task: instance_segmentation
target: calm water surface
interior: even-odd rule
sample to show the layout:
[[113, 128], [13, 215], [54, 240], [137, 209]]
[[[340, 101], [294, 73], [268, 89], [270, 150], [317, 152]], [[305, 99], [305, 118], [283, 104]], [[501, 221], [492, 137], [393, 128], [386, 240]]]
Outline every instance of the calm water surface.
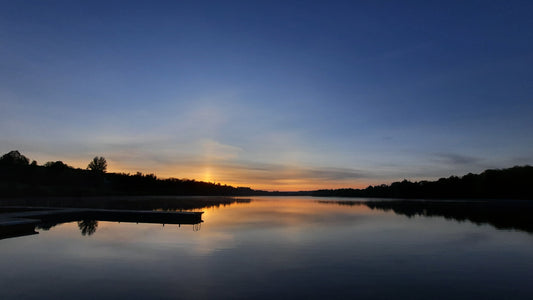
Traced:
[[415, 216], [410, 217], [361, 205], [340, 205], [334, 202], [325, 203], [316, 198], [275, 197], [253, 197], [251, 202], [204, 209], [203, 223], [199, 226], [97, 222], [91, 224], [65, 223], [46, 230], [36, 229], [40, 234], [0, 240], [0, 299], [47, 298], [79, 299], [100, 298], [230, 299], [349, 298], [450, 298], [533, 299], [533, 234], [525, 231], [497, 229], [489, 224], [477, 224], [438, 217]]

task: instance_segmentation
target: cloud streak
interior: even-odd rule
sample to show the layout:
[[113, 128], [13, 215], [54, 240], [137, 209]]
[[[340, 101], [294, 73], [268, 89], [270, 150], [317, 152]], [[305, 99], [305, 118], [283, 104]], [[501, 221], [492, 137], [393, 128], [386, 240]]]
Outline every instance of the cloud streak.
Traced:
[[445, 164], [450, 165], [468, 165], [475, 164], [481, 161], [481, 159], [476, 157], [458, 154], [456, 153], [439, 153], [434, 156], [434, 161]]

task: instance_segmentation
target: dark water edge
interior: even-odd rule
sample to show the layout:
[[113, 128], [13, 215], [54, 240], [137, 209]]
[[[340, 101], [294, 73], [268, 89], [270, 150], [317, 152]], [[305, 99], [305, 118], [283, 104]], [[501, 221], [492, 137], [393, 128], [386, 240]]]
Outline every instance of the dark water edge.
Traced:
[[5, 206], [51, 207], [86, 208], [103, 209], [145, 210], [191, 210], [224, 206], [239, 203], [249, 203], [251, 200], [247, 198], [239, 198], [223, 196], [113, 196], [107, 197], [104, 196], [100, 197], [32, 197], [10, 198], [0, 198], [0, 213]]
[[402, 215], [410, 218], [418, 216], [425, 217], [442, 217], [461, 222], [468, 221], [479, 225], [488, 224], [498, 229], [524, 231], [533, 235], [533, 201], [509, 200], [398, 200], [382, 199], [378, 201], [356, 200], [343, 200], [337, 201], [319, 200], [318, 202], [324, 204], [334, 204], [344, 206], [364, 205], [374, 210], [391, 211], [398, 215]]

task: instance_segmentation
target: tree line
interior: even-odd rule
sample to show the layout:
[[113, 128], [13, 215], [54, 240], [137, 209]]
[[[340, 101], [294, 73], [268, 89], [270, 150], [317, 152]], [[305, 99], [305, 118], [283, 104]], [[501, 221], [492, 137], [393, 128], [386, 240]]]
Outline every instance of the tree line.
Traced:
[[451, 176], [447, 178], [441, 178], [435, 181], [423, 181], [413, 182], [405, 180], [387, 185], [370, 186], [364, 189], [350, 189], [318, 190], [311, 193], [314, 196], [359, 197], [386, 198], [429, 199], [483, 199], [526, 199], [533, 200], [533, 167], [527, 165], [525, 166], [517, 166], [505, 169], [494, 169], [486, 170], [479, 174], [474, 174], [470, 173], [461, 177], [455, 176]]
[[171, 178], [165, 179], [159, 179], [155, 174], [145, 174], [138, 172], [134, 175], [123, 173], [107, 173], [107, 160], [103, 157], [95, 157], [88, 165], [86, 169], [74, 168], [60, 161], [48, 162], [41, 166], [35, 160], [30, 163], [29, 159], [18, 151], [12, 151], [0, 157], [0, 196], [86, 196], [109, 195], [210, 195], [231, 196], [260, 194], [262, 191], [255, 191], [247, 187], [236, 187], [193, 180]]
[[405, 180], [388, 185], [384, 184], [360, 189], [328, 189], [312, 191], [288, 192], [269, 192], [243, 187], [236, 187], [193, 180], [170, 178], [160, 180], [155, 174], [145, 174], [107, 173], [107, 160], [103, 157], [94, 157], [84, 169], [74, 168], [60, 161], [48, 162], [41, 166], [34, 160], [32, 162], [18, 151], [12, 151], [0, 157], [0, 196], [85, 196], [108, 195], [188, 195], [247, 196], [260, 195], [283, 196], [321, 196], [426, 199], [456, 199], [489, 198], [502, 199], [533, 199], [533, 167], [527, 165], [503, 169], [487, 170], [478, 175], [470, 173], [461, 177], [452, 176], [434, 181], [423, 181], [413, 182]]

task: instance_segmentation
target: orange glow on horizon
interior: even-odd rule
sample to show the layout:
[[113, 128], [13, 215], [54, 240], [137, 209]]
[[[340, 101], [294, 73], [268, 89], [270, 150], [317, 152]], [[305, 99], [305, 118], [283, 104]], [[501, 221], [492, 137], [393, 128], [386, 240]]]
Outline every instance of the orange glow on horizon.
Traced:
[[[358, 180], [357, 182], [345, 180], [341, 181], [327, 181], [319, 179], [298, 178], [284, 179], [276, 179], [274, 174], [273, 179], [255, 180], [247, 178], [246, 172], [231, 171], [225, 170], [221, 172], [212, 168], [207, 168], [203, 170], [182, 168], [182, 172], [176, 172], [172, 170], [162, 170], [154, 174], [159, 178], [172, 178], [196, 180], [212, 183], [219, 183], [222, 185], [228, 185], [236, 187], [248, 187], [255, 190], [276, 191], [284, 192], [289, 191], [306, 191], [324, 189], [357, 188], [366, 188], [367, 186], [377, 184], [372, 182]], [[110, 167], [109, 172], [125, 172], [124, 170], [118, 170]], [[142, 170], [140, 172], [147, 174], [153, 173]], [[126, 173], [130, 173], [135, 174], [136, 172], [130, 172], [129, 169]]]
[[[356, 188], [365, 188], [370, 185], [381, 184], [385, 182], [378, 182], [366, 180], [339, 180], [335, 181], [318, 178], [299, 178], [297, 173], [288, 168], [283, 175], [272, 172], [256, 173], [240, 168], [218, 168], [213, 166], [209, 166], [192, 164], [188, 165], [142, 166], [133, 166], [108, 159], [108, 173], [124, 173], [135, 174], [138, 172], [145, 174], [154, 174], [160, 179], [173, 178], [195, 180], [237, 187], [248, 187], [255, 190], [276, 191], [284, 192], [289, 191], [307, 191], [323, 189]], [[73, 167], [85, 169], [90, 160], [72, 160], [64, 162]], [[253, 178], [254, 176], [262, 178]]]

